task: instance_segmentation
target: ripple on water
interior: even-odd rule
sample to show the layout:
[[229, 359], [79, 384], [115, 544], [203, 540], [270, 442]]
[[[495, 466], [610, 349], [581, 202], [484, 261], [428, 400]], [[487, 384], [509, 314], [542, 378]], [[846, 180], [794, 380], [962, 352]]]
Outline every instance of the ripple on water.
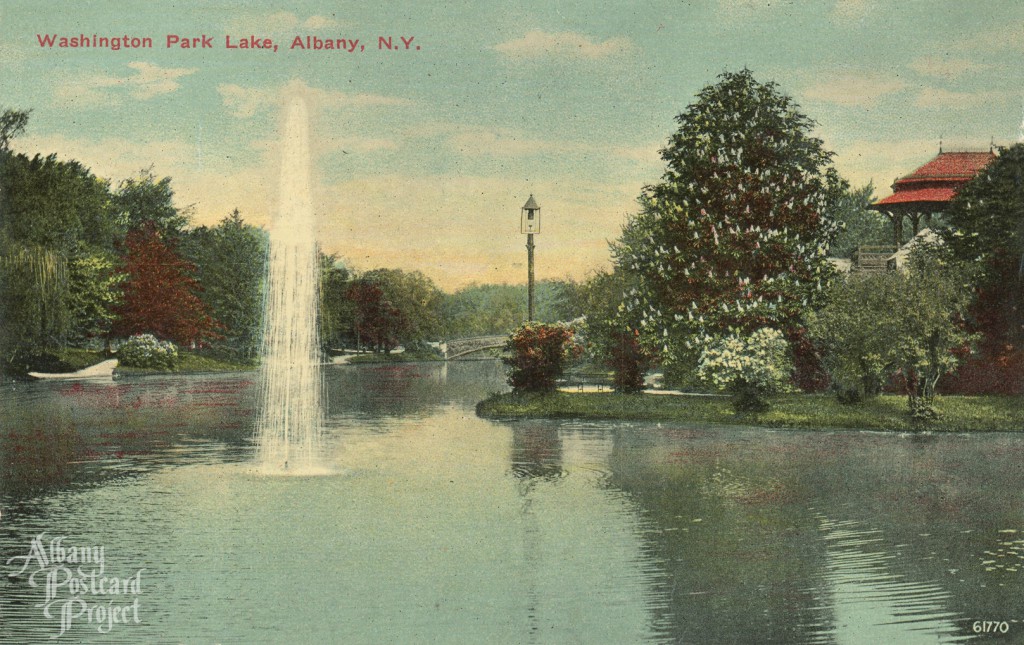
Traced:
[[819, 527], [826, 549], [827, 562], [820, 586], [811, 592], [820, 599], [818, 609], [821, 620], [812, 632], [815, 642], [825, 643], [849, 641], [879, 643], [950, 643], [968, 641], [971, 637], [961, 634], [957, 623], [967, 618], [947, 609], [951, 594], [935, 581], [913, 581], [896, 571], [896, 556], [880, 547], [886, 541], [882, 531], [867, 527], [853, 520], [838, 521], [819, 515]]

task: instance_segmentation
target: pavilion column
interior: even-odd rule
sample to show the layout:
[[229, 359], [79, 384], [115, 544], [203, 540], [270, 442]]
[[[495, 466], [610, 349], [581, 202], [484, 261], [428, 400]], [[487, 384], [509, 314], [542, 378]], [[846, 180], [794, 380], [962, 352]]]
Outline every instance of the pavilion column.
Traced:
[[886, 213], [892, 222], [893, 232], [893, 238], [895, 246], [898, 248], [902, 245], [903, 229], [903, 221], [904, 215], [900, 212], [887, 211]]
[[919, 231], [920, 226], [921, 212], [912, 212], [910, 214], [911, 224], [912, 222], [913, 234], [916, 236]]

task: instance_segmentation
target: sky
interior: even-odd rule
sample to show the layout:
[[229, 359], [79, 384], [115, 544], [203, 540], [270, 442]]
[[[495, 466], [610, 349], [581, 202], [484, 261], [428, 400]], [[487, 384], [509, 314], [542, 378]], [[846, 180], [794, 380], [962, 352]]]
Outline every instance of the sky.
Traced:
[[[195, 225], [215, 224], [236, 208], [253, 224], [270, 227], [279, 198], [281, 110], [291, 96], [303, 96], [310, 107], [312, 181], [320, 247], [359, 271], [383, 267], [422, 271], [448, 292], [473, 283], [525, 283], [525, 237], [519, 233], [520, 209], [532, 193], [542, 209], [536, 271], [539, 279], [580, 279], [609, 265], [608, 241], [616, 239], [644, 186], [658, 182], [665, 168], [659, 152], [677, 126], [674, 120], [719, 73], [749, 68], [761, 82], [774, 81], [814, 122], [840, 173], [856, 187], [873, 181], [878, 198], [890, 194], [890, 184], [945, 149], [981, 149], [1018, 142], [1024, 118], [1024, 4], [1013, 0], [974, 2], [935, 0], [702, 0], [459, 2], [239, 1], [5, 0], [0, 4], [0, 108], [32, 109], [28, 129], [12, 146], [16, 151], [78, 160], [114, 185], [146, 168], [172, 179], [177, 206], [190, 207]], [[151, 39], [152, 48], [48, 47], [39, 43], [42, 36], [94, 36]], [[292, 48], [308, 36], [344, 46], [342, 50]], [[254, 39], [269, 39], [278, 49], [240, 48]], [[393, 49], [378, 45], [390, 36]]]

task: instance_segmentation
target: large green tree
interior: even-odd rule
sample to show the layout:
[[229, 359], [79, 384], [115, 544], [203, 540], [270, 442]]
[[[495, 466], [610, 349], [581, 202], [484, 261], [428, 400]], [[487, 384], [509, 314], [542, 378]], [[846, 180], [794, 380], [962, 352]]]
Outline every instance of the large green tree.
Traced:
[[979, 267], [972, 318], [976, 328], [985, 333], [985, 344], [992, 355], [1003, 353], [1012, 345], [1011, 352], [1024, 347], [1024, 143], [1000, 150], [1000, 154], [970, 182], [961, 188], [950, 204], [945, 216], [946, 226], [941, 230], [943, 239], [958, 259]]
[[238, 358], [249, 359], [255, 357], [259, 350], [263, 308], [263, 290], [266, 267], [267, 237], [265, 231], [244, 221], [239, 211], [235, 210], [214, 227], [201, 226], [186, 232], [181, 247], [183, 257], [195, 267], [194, 275], [203, 289], [201, 296], [211, 316], [222, 324], [221, 338], [212, 343], [214, 348]]
[[29, 156], [5, 152], [0, 152], [0, 229], [0, 236], [24, 244], [42, 246], [69, 257], [85, 246], [108, 250], [113, 250], [117, 230], [112, 210], [108, 183], [92, 174], [90, 170], [77, 161], [60, 161], [55, 154]]
[[113, 197], [113, 207], [125, 229], [138, 231], [150, 227], [154, 228], [161, 238], [168, 242], [177, 243], [190, 222], [190, 209], [179, 209], [174, 203], [174, 195], [170, 177], [157, 178], [152, 167], [142, 170], [134, 176], [121, 181]]
[[668, 362], [693, 366], [697, 355], [696, 340], [769, 327], [795, 334], [802, 314], [829, 281], [833, 272], [825, 257], [839, 228], [829, 215], [842, 183], [831, 166], [831, 154], [811, 132], [814, 123], [773, 83], [759, 83], [748, 70], [721, 74], [718, 83], [702, 89], [694, 103], [677, 117], [679, 127], [660, 154], [668, 166], [660, 182], [646, 188], [640, 200], [641, 211], [630, 219], [612, 250], [618, 267], [635, 281], [623, 305], [640, 319], [641, 334], [648, 346], [660, 349]]

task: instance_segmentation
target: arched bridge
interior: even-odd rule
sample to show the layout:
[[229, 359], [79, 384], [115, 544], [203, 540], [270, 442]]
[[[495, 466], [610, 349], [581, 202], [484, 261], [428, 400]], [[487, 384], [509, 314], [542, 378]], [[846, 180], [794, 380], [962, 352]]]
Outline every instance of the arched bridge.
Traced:
[[453, 360], [471, 354], [489, 349], [499, 348], [503, 347], [508, 339], [508, 335], [492, 335], [490, 336], [480, 336], [456, 339], [452, 339], [440, 344], [440, 348], [444, 354], [445, 360]]

